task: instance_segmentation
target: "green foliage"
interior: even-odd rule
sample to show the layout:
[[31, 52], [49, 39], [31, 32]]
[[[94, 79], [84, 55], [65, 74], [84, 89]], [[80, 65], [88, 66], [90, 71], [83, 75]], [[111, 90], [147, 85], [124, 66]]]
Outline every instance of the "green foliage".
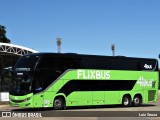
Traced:
[[10, 41], [6, 36], [6, 29], [5, 31], [6, 27], [1, 25], [0, 26], [0, 42], [6, 43], [10, 43]]

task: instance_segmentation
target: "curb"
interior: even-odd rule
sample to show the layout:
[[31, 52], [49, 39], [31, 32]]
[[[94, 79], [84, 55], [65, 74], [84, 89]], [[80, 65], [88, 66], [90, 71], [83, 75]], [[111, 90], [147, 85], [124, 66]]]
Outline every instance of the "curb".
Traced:
[[0, 108], [8, 107], [10, 105], [0, 105]]

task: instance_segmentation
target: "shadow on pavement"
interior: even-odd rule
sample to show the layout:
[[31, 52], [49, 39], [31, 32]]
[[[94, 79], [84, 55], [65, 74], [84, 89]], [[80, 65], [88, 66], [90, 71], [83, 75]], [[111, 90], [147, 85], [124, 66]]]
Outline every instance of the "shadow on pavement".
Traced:
[[[72, 107], [67, 107], [67, 110], [77, 110], [80, 109], [78, 110], [86, 109], [90, 110], [91, 109], [96, 109], [107, 108], [105, 109], [110, 108], [125, 108], [123, 109], [127, 108], [122, 106], [122, 105], [105, 105], [101, 106], [85, 106], [81, 107], [83, 106], [78, 107], [80, 106], [76, 107], [78, 106]], [[22, 108], [18, 109], [14, 109], [11, 111], [50, 111], [54, 109], [52, 108]], [[138, 107], [152, 107], [157, 105], [151, 104], [143, 104], [140, 106]], [[130, 107], [135, 108], [133, 106]], [[137, 106], [136, 108], [138, 108]]]

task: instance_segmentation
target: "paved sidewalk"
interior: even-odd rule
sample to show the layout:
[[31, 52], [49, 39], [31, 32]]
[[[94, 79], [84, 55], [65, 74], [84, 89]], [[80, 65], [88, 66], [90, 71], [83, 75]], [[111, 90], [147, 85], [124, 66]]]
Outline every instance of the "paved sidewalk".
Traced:
[[4, 102], [0, 101], [0, 109], [4, 108], [5, 107], [9, 107], [9, 102], [8, 101], [6, 102], [7, 101]]
[[10, 104], [6, 104], [4, 105], [0, 105], [0, 109], [6, 107], [10, 106], [8, 105]]

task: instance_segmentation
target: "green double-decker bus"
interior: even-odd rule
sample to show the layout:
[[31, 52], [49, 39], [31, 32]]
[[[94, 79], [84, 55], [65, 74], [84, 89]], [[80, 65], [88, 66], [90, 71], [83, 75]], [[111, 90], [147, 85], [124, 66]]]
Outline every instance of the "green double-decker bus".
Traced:
[[144, 103], [154, 102], [158, 100], [158, 87], [159, 83], [158, 62], [156, 59], [142, 58], [137, 58], [118, 56], [108, 56], [88, 55], [68, 53], [36, 53], [32, 54], [29, 54], [21, 57], [16, 64], [12, 72], [10, 92], [10, 105], [15, 106], [29, 108], [37, 108], [52, 107], [55, 109], [65, 109], [71, 106], [85, 106], [108, 105], [112, 105], [121, 104], [125, 107], [134, 106], [138, 106]]

